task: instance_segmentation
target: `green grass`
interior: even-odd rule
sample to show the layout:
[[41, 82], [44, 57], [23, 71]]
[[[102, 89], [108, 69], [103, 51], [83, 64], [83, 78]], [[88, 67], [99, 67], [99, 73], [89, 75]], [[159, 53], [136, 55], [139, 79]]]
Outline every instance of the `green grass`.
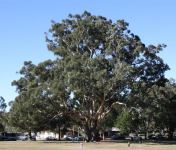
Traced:
[[[1, 141], [0, 144], [0, 150], [82, 150], [81, 145], [80, 143], [73, 143], [55, 142], [45, 142], [27, 141]], [[83, 150], [176, 150], [176, 145], [166, 144], [156, 144], [150, 143], [134, 144], [132, 143], [129, 148], [127, 144], [128, 143], [113, 143], [105, 142], [102, 142], [98, 143], [83, 143]]]

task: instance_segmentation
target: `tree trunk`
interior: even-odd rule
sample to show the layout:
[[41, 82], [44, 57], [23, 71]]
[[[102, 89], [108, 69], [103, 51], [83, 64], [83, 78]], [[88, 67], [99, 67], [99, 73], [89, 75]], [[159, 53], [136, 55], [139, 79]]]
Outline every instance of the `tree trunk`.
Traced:
[[148, 139], [149, 133], [150, 132], [146, 131], [145, 136], [145, 140]]
[[168, 135], [169, 140], [172, 140], [173, 139], [173, 135], [174, 129], [171, 128], [170, 130], [169, 128]]
[[85, 131], [86, 137], [87, 135], [87, 140], [88, 142], [93, 141], [99, 141], [100, 139], [99, 134], [99, 130], [97, 128], [97, 124], [95, 123], [93, 127], [91, 127], [88, 125], [86, 125], [84, 129]]
[[84, 129], [85, 131], [85, 135], [86, 133], [87, 139], [86, 137], [87, 142], [90, 142], [92, 138], [91, 130], [89, 128], [87, 124]]
[[58, 126], [59, 138], [59, 142], [61, 139], [61, 129], [59, 124]]
[[99, 132], [99, 130], [95, 129], [93, 131], [93, 137], [94, 141], [100, 141]]
[[29, 136], [29, 139], [32, 140], [32, 136], [31, 131], [28, 132]]

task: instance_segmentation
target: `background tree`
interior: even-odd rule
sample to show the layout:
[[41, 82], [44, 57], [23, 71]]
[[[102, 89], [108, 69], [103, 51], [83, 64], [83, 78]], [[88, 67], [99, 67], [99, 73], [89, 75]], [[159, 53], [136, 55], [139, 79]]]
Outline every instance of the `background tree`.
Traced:
[[[173, 131], [174, 133], [176, 127], [175, 124], [175, 114], [176, 116], [175, 107], [176, 105], [175, 100], [176, 96], [175, 89], [175, 80], [171, 80], [166, 82], [163, 86], [153, 85], [151, 88], [141, 92], [141, 90], [146, 89], [142, 87], [141, 88], [137, 90], [136, 94], [133, 94], [128, 103], [130, 109], [130, 118], [128, 113], [124, 112], [125, 114], [120, 115], [117, 125], [121, 125], [122, 129], [125, 128], [131, 129], [131, 126], [135, 123], [135, 126], [136, 132], [141, 132], [146, 133], [146, 138], [148, 134], [148, 133], [157, 132], [163, 133], [163, 131], [167, 133], [168, 133], [168, 138], [171, 139], [173, 138]], [[132, 117], [134, 121], [136, 122], [131, 121]], [[132, 100], [136, 98], [136, 101]], [[128, 131], [132, 131], [130, 130], [125, 130]]]
[[154, 131], [155, 125], [155, 118], [154, 113], [156, 110], [156, 102], [157, 100], [156, 95], [153, 94], [153, 90], [159, 88], [157, 87], [161, 87], [157, 85], [159, 84], [163, 86], [164, 86], [166, 80], [164, 81], [162, 81], [162, 83], [153, 84], [149, 85], [143, 82], [141, 84], [139, 81], [137, 85], [135, 82], [135, 85], [132, 91], [129, 96], [128, 105], [127, 103], [129, 110], [130, 108], [130, 116], [131, 114], [134, 121], [135, 119], [135, 122], [130, 122], [135, 124], [135, 129], [137, 130], [132, 130], [138, 133], [139, 132], [145, 133], [145, 137], [147, 138], [148, 137], [148, 133]]
[[0, 132], [4, 131], [5, 130], [4, 121], [4, 116], [5, 110], [7, 106], [5, 102], [5, 99], [4, 98], [0, 96]]
[[109, 137], [111, 134], [110, 132], [106, 132], [112, 129], [112, 127], [115, 127], [116, 126], [116, 122], [117, 116], [118, 116], [120, 115], [122, 110], [123, 110], [123, 107], [120, 105], [116, 106], [114, 106], [111, 111], [103, 120], [101, 124], [100, 131], [102, 137], [103, 135], [103, 138], [107, 136]]
[[[29, 61], [30, 62], [25, 62], [24, 65], [20, 71], [20, 73], [23, 77], [16, 81], [13, 81], [12, 85], [15, 85], [19, 94], [16, 98], [12, 105], [10, 112], [10, 121], [11, 125], [17, 127], [21, 130], [31, 132], [31, 131], [35, 132], [43, 130], [53, 129], [54, 128], [50, 128], [52, 122], [60, 117], [63, 117], [63, 102], [60, 102], [63, 98], [64, 91], [58, 90], [56, 86], [55, 87], [55, 83], [56, 81], [59, 85], [60, 82], [58, 82], [53, 78], [55, 73], [52, 69], [53, 65], [54, 67], [54, 62], [53, 62], [49, 60], [42, 63], [41, 63], [37, 66], [33, 64]], [[51, 83], [53, 83], [52, 86], [54, 87], [50, 87]], [[58, 87], [61, 89], [62, 86]], [[58, 124], [61, 125], [61, 122]], [[57, 77], [59, 76], [57, 73]], [[65, 101], [66, 97], [64, 97]], [[57, 91], [57, 93], [54, 92]]]
[[176, 104], [176, 83], [174, 79], [172, 79], [168, 82], [167, 82], [165, 87], [158, 87], [158, 89], [155, 88], [153, 92], [155, 95], [155, 99], [157, 103], [156, 104], [156, 109], [154, 113], [155, 115], [156, 121], [156, 125], [159, 129], [164, 131], [168, 133], [168, 137], [169, 139], [173, 139], [173, 134], [176, 128], [176, 108], [175, 110]]
[[4, 98], [0, 96], [0, 113], [4, 112], [7, 106], [5, 102], [5, 99]]
[[117, 118], [115, 123], [114, 123], [116, 127], [117, 127], [119, 128], [121, 133], [126, 135], [127, 134], [132, 133], [130, 132], [134, 131], [134, 128], [133, 123], [134, 123], [132, 118], [133, 118], [129, 111], [125, 110], [121, 112], [121, 113]]

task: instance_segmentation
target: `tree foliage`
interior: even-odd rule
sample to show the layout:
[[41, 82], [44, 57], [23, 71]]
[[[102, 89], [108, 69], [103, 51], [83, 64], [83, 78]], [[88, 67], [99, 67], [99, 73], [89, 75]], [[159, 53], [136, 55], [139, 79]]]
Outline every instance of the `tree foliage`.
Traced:
[[[129, 104], [130, 114], [126, 113], [128, 112], [123, 112], [117, 119], [119, 122], [116, 123], [116, 125], [123, 129], [122, 130], [127, 128], [134, 132], [133, 128], [130, 128], [135, 125], [136, 132], [142, 132], [147, 134], [153, 132], [164, 132], [168, 133], [168, 138], [172, 139], [173, 135], [173, 131], [174, 132], [176, 128], [175, 124], [176, 124], [175, 119], [176, 113], [175, 109], [176, 105], [175, 100], [176, 102], [176, 87], [175, 80], [171, 79], [172, 80], [166, 82], [164, 86], [153, 85], [152, 87], [147, 90], [140, 93], [140, 92], [142, 88], [139, 90], [137, 95], [133, 95], [136, 99], [135, 103], [134, 101]], [[133, 96], [132, 98], [131, 96], [129, 102], [133, 100]], [[130, 130], [126, 130], [124, 131], [128, 131]], [[133, 121], [130, 120], [132, 119]]]
[[119, 128], [121, 133], [123, 134], [127, 134], [133, 131], [133, 128], [132, 115], [126, 110], [122, 112], [121, 113], [116, 120], [115, 125], [116, 126]]
[[[37, 65], [33, 65], [31, 61], [27, 62], [24, 63], [24, 65], [20, 71], [20, 74], [23, 76], [17, 81], [13, 81], [12, 85], [15, 85], [19, 94], [16, 98], [12, 105], [10, 112], [10, 119], [11, 125], [15, 126], [24, 131], [29, 131], [27, 132], [36, 131], [40, 131], [45, 129], [49, 129], [51, 125], [49, 125], [55, 121], [59, 116], [64, 111], [62, 107], [63, 103], [59, 102], [64, 98], [65, 99], [64, 95], [60, 96], [59, 94], [64, 94], [64, 91], [59, 90], [56, 96], [55, 91], [57, 91], [57, 87], [55, 86], [55, 82], [60, 83], [53, 78], [53, 77], [55, 73], [52, 69], [54, 66], [54, 62], [48, 60]], [[59, 88], [62, 89], [61, 85]]]
[[156, 87], [153, 92], [155, 95], [155, 99], [157, 103], [156, 106], [155, 112], [154, 112], [156, 120], [156, 126], [160, 129], [165, 130], [168, 134], [169, 138], [171, 139], [173, 138], [173, 134], [176, 128], [176, 108], [175, 110], [176, 104], [176, 84], [175, 80], [171, 79], [170, 81], [166, 83], [165, 87], [160, 87], [156, 89]]
[[4, 112], [7, 106], [5, 102], [5, 99], [4, 98], [0, 96], [0, 113]]

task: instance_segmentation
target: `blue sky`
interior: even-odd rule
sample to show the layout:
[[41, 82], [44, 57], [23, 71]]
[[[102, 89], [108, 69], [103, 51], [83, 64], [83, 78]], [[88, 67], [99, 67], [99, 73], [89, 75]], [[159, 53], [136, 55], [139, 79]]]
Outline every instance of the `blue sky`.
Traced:
[[44, 32], [48, 32], [51, 24], [51, 20], [60, 21], [68, 16], [69, 13], [75, 14], [82, 13], [86, 10], [95, 15], [101, 15], [113, 20], [124, 19], [130, 24], [129, 29], [134, 33], [140, 36], [141, 40], [146, 44], [154, 44], [163, 43], [167, 44], [167, 48], [165, 48], [160, 55], [166, 63], [170, 66], [171, 70], [165, 73], [168, 78], [176, 78], [176, 65], [175, 61], [176, 57], [176, 50], [175, 52], [176, 44], [176, 0], [111, 0], [72, 0], [4, 0], [0, 0], [0, 70], [1, 68], [0, 77], [0, 95], [4, 97], [7, 103], [16, 97], [15, 87], [10, 86], [12, 81], [19, 78], [19, 75], [15, 72], [19, 71], [22, 66], [24, 61], [31, 60], [36, 64], [46, 59], [53, 58], [53, 54], [47, 50], [45, 39]]

